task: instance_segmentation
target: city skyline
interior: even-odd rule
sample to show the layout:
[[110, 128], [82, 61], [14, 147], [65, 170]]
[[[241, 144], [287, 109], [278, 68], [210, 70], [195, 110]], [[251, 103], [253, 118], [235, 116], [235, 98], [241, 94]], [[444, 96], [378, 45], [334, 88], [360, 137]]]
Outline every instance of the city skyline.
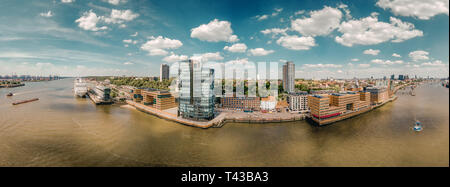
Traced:
[[280, 62], [280, 66], [287, 61], [293, 61], [295, 65], [295, 78], [327, 78], [380, 77], [401, 74], [424, 77], [448, 77], [448, 35], [449, 29], [448, 0], [432, 1], [397, 0], [393, 1], [377, 0], [360, 2], [344, 1], [323, 2], [311, 1], [219, 1], [214, 3], [198, 1], [171, 2], [119, 0], [115, 1], [105, 0], [92, 1], [74, 0], [50, 0], [35, 2], [7, 1], [1, 2], [0, 35], [0, 75], [23, 74], [74, 76], [103, 75], [122, 76], [159, 76], [158, 68], [161, 64], [190, 59], [201, 61], [215, 61], [221, 63]]

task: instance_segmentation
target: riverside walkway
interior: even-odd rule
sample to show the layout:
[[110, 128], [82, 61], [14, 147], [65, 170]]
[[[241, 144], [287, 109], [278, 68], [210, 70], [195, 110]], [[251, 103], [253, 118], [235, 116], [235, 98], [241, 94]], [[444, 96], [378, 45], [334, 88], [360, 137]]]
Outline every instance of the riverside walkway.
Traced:
[[163, 111], [141, 104], [133, 101], [127, 100], [127, 104], [135, 108], [140, 111], [157, 116], [161, 118], [179, 123], [186, 125], [205, 129], [215, 127], [221, 127], [225, 124], [229, 122], [238, 123], [267, 123], [286, 122], [297, 121], [305, 119], [306, 115], [302, 114], [278, 113], [271, 113], [273, 114], [256, 112], [254, 113], [247, 113], [240, 111], [218, 110], [218, 114], [213, 120], [207, 121], [197, 121], [189, 119], [182, 118], [177, 116], [176, 114], [165, 111]]

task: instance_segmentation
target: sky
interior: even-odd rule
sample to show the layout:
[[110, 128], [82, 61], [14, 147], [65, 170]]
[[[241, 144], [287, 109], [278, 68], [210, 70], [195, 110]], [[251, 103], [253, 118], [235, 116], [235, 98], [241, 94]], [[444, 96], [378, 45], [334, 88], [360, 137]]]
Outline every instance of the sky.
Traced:
[[355, 0], [351, 1], [307, 0], [152, 0], [42, 0], [38, 1], [18, 0], [1, 0], [0, 5], [0, 75], [13, 74], [76, 76], [98, 75], [159, 76], [159, 68], [162, 63], [172, 64], [180, 60], [191, 59], [224, 63], [250, 64], [260, 62], [277, 62], [281, 64], [287, 61], [295, 62], [296, 78], [328, 78], [379, 77], [403, 74], [436, 77], [449, 77], [449, 0]]

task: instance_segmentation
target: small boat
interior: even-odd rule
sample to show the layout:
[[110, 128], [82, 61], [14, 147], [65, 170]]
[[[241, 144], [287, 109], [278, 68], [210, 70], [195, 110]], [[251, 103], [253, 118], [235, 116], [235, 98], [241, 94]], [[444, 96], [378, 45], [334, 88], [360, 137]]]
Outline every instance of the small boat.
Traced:
[[5, 96], [13, 96], [13, 93], [9, 93]]
[[32, 99], [26, 100], [12, 103], [12, 105], [17, 105], [26, 103], [36, 101], [40, 99], [38, 98], [34, 98]]
[[419, 132], [423, 130], [423, 127], [420, 121], [416, 121], [413, 129], [415, 130], [413, 131]]

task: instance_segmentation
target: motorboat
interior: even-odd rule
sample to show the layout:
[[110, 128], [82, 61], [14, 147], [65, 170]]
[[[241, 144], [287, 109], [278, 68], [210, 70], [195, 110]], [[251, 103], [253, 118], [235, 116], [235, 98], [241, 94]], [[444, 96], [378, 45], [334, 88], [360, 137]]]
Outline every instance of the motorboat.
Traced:
[[414, 131], [419, 132], [423, 130], [423, 127], [421, 122], [417, 120], [415, 123], [414, 128], [413, 126]]

